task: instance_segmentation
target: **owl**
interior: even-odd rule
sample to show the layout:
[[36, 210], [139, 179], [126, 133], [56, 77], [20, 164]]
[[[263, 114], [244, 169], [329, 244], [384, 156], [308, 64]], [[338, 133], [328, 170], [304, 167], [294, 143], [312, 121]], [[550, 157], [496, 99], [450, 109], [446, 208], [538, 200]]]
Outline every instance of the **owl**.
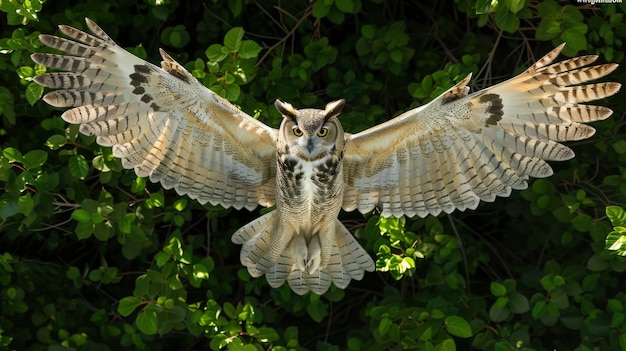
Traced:
[[42, 100], [55, 107], [72, 107], [61, 115], [66, 122], [79, 125], [82, 133], [96, 136], [97, 144], [110, 146], [125, 168], [199, 202], [250, 210], [260, 206], [277, 208], [235, 231], [231, 241], [242, 246], [240, 260], [253, 277], [265, 276], [272, 288], [286, 283], [298, 294], [326, 292], [331, 283], [345, 289], [352, 279], [361, 280], [365, 271], [375, 271], [374, 261], [338, 219], [339, 210], [367, 212], [377, 209], [382, 216], [424, 216], [476, 208], [480, 202], [508, 196], [513, 189], [526, 189], [529, 177], [543, 178], [553, 173], [546, 161], [570, 160], [575, 154], [559, 142], [589, 138], [595, 130], [584, 123], [609, 118], [611, 109], [583, 103], [611, 96], [621, 88], [617, 82], [587, 83], [615, 71], [617, 64], [591, 65], [598, 56], [581, 56], [553, 63], [564, 45], [559, 46], [516, 77], [480, 91], [469, 94], [470, 75], [427, 104], [357, 134], [344, 133], [339, 117], [345, 100], [328, 103], [324, 109], [298, 109], [278, 99], [274, 105], [283, 118], [278, 130], [261, 123], [202, 85], [162, 49], [161, 68], [140, 59], [122, 49], [90, 19], [85, 20], [93, 35], [65, 25], [58, 26], [69, 39], [41, 34], [42, 43], [69, 55], [36, 53], [31, 56], [35, 62], [63, 72], [45, 73], [34, 79], [37, 83], [55, 90], [46, 94]]

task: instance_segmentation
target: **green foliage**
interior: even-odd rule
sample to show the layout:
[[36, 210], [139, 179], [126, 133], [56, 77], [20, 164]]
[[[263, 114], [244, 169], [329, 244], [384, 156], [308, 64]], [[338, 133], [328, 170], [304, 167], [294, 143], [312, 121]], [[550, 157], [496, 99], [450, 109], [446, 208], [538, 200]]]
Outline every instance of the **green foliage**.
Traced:
[[606, 249], [610, 251], [614, 251], [621, 256], [626, 256], [626, 213], [623, 208], [616, 206], [608, 206], [606, 209], [606, 213], [613, 226], [613, 231], [609, 233], [606, 239]]
[[408, 47], [409, 37], [405, 32], [406, 22], [398, 21], [382, 27], [378, 28], [374, 25], [365, 25], [361, 27], [361, 37], [357, 40], [355, 48], [357, 53], [363, 62], [366, 62], [368, 67], [375, 70], [386, 70], [395, 75], [400, 75], [407, 66], [414, 54], [414, 50]]
[[[343, 213], [341, 218], [376, 260], [377, 271], [341, 290], [333, 286], [325, 295], [296, 296], [286, 285], [272, 290], [263, 278], [252, 278], [239, 262], [239, 247], [230, 242], [231, 233], [260, 214], [199, 204], [126, 171], [110, 150], [61, 120], [61, 113], [39, 100], [45, 91], [31, 80], [47, 69], [30, 61], [30, 53], [47, 50], [38, 40], [39, 33], [55, 33], [58, 23], [84, 28], [84, 16], [93, 19], [131, 52], [156, 64], [160, 45], [209, 88], [274, 128], [281, 118], [272, 106], [276, 97], [298, 106], [322, 106], [331, 99], [346, 98], [347, 106], [341, 117], [345, 130], [355, 133], [432, 99], [473, 72], [472, 90], [493, 84], [520, 71], [557, 44], [567, 42], [564, 54], [594, 53], [609, 61], [622, 62], [626, 4], [579, 5], [553, 1], [521, 1], [455, 0], [454, 5], [443, 2], [360, 0], [277, 1], [265, 2], [248, 0], [191, 2], [164, 0], [139, 2], [90, 0], [72, 5], [62, 1], [0, 1], [0, 10], [7, 19], [0, 36], [0, 269], [0, 350], [166, 350], [170, 349], [253, 350], [558, 350], [626, 349], [626, 229], [623, 205], [626, 201], [626, 137], [621, 115], [593, 124], [598, 133], [589, 141], [570, 144], [578, 156], [568, 163], [554, 164], [554, 177], [529, 180], [529, 189], [470, 211], [424, 218], [386, 218], [373, 214]], [[626, 111], [626, 100], [617, 98], [599, 102], [617, 111]], [[623, 69], [612, 75], [612, 80], [626, 81]]]

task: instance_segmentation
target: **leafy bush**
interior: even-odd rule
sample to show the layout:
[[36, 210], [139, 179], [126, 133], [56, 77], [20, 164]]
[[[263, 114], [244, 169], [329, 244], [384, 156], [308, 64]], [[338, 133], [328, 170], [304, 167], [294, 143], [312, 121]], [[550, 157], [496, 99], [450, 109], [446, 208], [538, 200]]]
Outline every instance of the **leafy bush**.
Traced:
[[[617, 111], [611, 119], [593, 124], [599, 132], [590, 140], [571, 144], [578, 156], [569, 163], [554, 164], [554, 177], [531, 181], [529, 189], [470, 211], [425, 218], [380, 218], [375, 214], [343, 213], [341, 218], [377, 260], [377, 271], [341, 290], [333, 287], [324, 295], [295, 296], [287, 286], [272, 290], [263, 279], [252, 279], [239, 262], [239, 247], [230, 242], [230, 234], [264, 210], [251, 213], [198, 204], [125, 171], [111, 152], [60, 119], [60, 112], [39, 101], [44, 90], [31, 80], [46, 69], [31, 62], [30, 53], [45, 50], [37, 38], [40, 33], [55, 33], [57, 23], [84, 28], [84, 16], [93, 19], [130, 52], [158, 63], [158, 47], [164, 47], [199, 80], [252, 115], [275, 127], [281, 120], [272, 103], [278, 97], [297, 106], [322, 106], [331, 99], [345, 98], [348, 104], [341, 118], [346, 130], [357, 132], [432, 99], [470, 72], [475, 72], [472, 89], [482, 88], [517, 73], [562, 41], [568, 42], [564, 54], [598, 53], [602, 60], [622, 62], [625, 32], [624, 4], [574, 6], [560, 2], [462, 0], [443, 2], [365, 0], [263, 1], [248, 0], [189, 2], [173, 0], [135, 2], [91, 0], [72, 5], [65, 1], [0, 1], [0, 9], [6, 16], [0, 41], [0, 114], [2, 118], [0, 169], [0, 349], [10, 350], [166, 350], [170, 349], [295, 350], [377, 350], [390, 349], [441, 350], [581, 350], [626, 348], [625, 235], [626, 172], [625, 99], [616, 98], [601, 102]], [[626, 81], [621, 69], [610, 79]]]

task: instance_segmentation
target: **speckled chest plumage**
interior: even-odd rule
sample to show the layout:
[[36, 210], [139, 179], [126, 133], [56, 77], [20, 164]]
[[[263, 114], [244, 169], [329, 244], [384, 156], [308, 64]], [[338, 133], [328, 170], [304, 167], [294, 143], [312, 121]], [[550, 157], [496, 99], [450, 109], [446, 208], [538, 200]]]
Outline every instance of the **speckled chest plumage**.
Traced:
[[308, 237], [309, 233], [315, 225], [326, 217], [335, 218], [340, 209], [343, 195], [342, 154], [335, 149], [321, 155], [317, 158], [312, 160], [303, 159], [296, 154], [291, 154], [288, 146], [281, 150], [277, 151], [277, 209], [283, 218], [289, 218], [294, 228], [299, 227], [300, 233]]

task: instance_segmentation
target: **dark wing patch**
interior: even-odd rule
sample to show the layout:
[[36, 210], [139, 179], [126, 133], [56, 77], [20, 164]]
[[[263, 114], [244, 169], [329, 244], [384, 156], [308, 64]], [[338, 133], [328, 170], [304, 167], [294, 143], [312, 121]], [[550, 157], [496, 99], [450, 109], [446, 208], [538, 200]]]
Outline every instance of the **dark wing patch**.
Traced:
[[[148, 103], [155, 99], [150, 95], [146, 93], [145, 85], [148, 84], [148, 75], [154, 73], [154, 69], [149, 66], [144, 64], [145, 65], [134, 65], [135, 72], [130, 74], [129, 77], [131, 80], [130, 84], [135, 87], [132, 92], [133, 94], [137, 95], [141, 95], [140, 102]], [[157, 111], [160, 109], [158, 105], [153, 102], [150, 107], [155, 111]]]
[[489, 116], [485, 121], [485, 127], [493, 126], [497, 125], [502, 118], [504, 113], [503, 110], [503, 105], [501, 97], [497, 94], [489, 93], [490, 94], [485, 94], [479, 98], [479, 102], [485, 106], [485, 113]]

